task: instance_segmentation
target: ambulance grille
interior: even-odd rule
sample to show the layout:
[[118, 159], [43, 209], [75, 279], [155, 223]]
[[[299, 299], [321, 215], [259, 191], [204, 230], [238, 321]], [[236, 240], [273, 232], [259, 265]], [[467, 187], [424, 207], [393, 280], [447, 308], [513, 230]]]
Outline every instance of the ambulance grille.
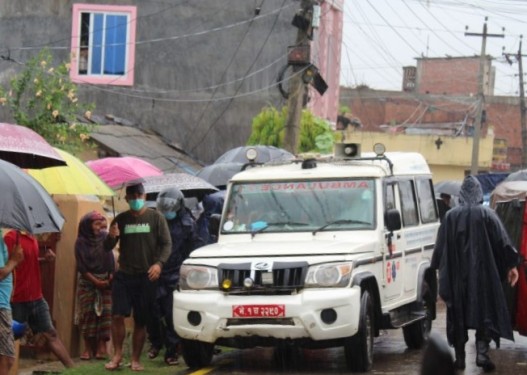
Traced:
[[[308, 266], [307, 262], [274, 262], [272, 272], [267, 272], [258, 270], [253, 270], [253, 287], [248, 289], [244, 287], [244, 280], [251, 277], [251, 263], [227, 264], [220, 264], [218, 268], [220, 285], [223, 285], [223, 281], [227, 279], [231, 281], [231, 287], [227, 292], [231, 294], [246, 294], [251, 295], [260, 294], [264, 295], [283, 294], [289, 294], [303, 288]], [[272, 273], [272, 278], [268, 274]]]

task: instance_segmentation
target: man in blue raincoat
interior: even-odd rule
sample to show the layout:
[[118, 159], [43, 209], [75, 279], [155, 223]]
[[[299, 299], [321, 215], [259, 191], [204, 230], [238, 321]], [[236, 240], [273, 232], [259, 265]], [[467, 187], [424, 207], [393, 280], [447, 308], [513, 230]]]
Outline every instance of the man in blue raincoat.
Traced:
[[509, 313], [503, 289], [502, 282], [506, 281], [513, 286], [518, 279], [517, 266], [519, 262], [519, 256], [501, 222], [493, 210], [483, 205], [483, 193], [479, 182], [474, 176], [467, 176], [463, 182], [460, 194], [460, 204], [447, 212], [440, 227], [431, 266], [439, 271], [439, 294], [447, 305], [447, 338], [450, 345], [454, 346], [456, 355], [455, 367], [459, 369], [465, 369], [465, 344], [468, 340], [468, 329], [476, 329], [476, 364], [486, 372], [494, 371], [495, 367], [488, 354], [489, 342], [493, 339], [498, 345], [500, 337], [513, 341], [513, 335]]
[[173, 300], [173, 292], [179, 280], [179, 272], [181, 265], [193, 250], [204, 245], [204, 241], [198, 236], [196, 223], [189, 209], [184, 206], [184, 196], [178, 188], [167, 188], [159, 193], [157, 199], [157, 210], [166, 218], [172, 241], [172, 246], [170, 255], [164, 266], [157, 284], [156, 301], [153, 317], [147, 327], [151, 346], [148, 353], [150, 359], [156, 358], [164, 343], [165, 349], [164, 361], [168, 365], [178, 365], [177, 346], [180, 340], [174, 329], [172, 312]]

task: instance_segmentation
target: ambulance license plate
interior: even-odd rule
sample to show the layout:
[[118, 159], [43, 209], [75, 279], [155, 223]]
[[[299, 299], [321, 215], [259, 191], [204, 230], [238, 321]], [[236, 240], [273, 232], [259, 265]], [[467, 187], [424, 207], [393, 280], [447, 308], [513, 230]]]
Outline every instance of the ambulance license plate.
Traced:
[[281, 317], [285, 317], [285, 305], [274, 305], [234, 305], [232, 308], [232, 317], [245, 318], [267, 317], [274, 318]]

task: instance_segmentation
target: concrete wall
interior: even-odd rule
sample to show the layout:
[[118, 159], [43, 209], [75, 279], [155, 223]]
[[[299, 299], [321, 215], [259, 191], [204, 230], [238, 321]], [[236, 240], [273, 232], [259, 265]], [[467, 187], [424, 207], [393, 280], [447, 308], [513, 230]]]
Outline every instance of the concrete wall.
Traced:
[[[381, 143], [385, 145], [387, 151], [409, 151], [421, 153], [427, 161], [433, 174], [433, 181], [436, 183], [445, 180], [462, 180], [470, 169], [471, 163], [472, 138], [464, 137], [441, 137], [443, 143], [438, 149], [434, 141], [439, 137], [435, 136], [392, 134], [375, 132], [359, 131], [353, 132], [349, 131], [344, 133], [343, 142], [360, 143], [362, 152], [369, 152], [373, 151], [373, 145], [377, 143]], [[489, 135], [480, 140], [479, 157], [479, 169], [482, 171], [488, 171], [492, 161], [493, 142], [494, 138], [491, 131]]]
[[[285, 64], [287, 47], [293, 40], [297, 30], [290, 23], [298, 6], [297, 2], [285, 1], [286, 8], [280, 12], [272, 13], [283, 4], [283, 0], [265, 0], [260, 15], [268, 15], [247, 23], [200, 35], [181, 37], [247, 20], [254, 12], [255, 2], [242, 0], [205, 0], [185, 2], [111, 1], [114, 4], [136, 5], [138, 9], [135, 84], [133, 88], [113, 87], [87, 87], [82, 88], [81, 99], [95, 103], [99, 114], [110, 113], [138, 124], [143, 128], [154, 130], [204, 161], [210, 162], [227, 149], [244, 144], [250, 134], [252, 117], [266, 104], [281, 105], [282, 99], [274, 84], [279, 70]], [[54, 1], [38, 2], [27, 0], [9, 0], [0, 3], [2, 46], [9, 47], [13, 58], [19, 61], [25, 61], [36, 54], [41, 46], [58, 47], [53, 51], [59, 59], [66, 59], [69, 55], [72, 1]], [[19, 68], [19, 64], [0, 61], [0, 79], [3, 83]], [[263, 87], [269, 88], [236, 100], [224, 99], [258, 90]], [[258, 70], [263, 70], [246, 79], [240, 78]], [[16, 49], [30, 45], [39, 46], [34, 49]], [[228, 85], [218, 86], [222, 82], [232, 82]], [[258, 62], [253, 64], [258, 55]], [[110, 2], [98, 1], [102, 4]]]
[[[81, 100], [96, 103], [96, 114], [111, 114], [128, 120], [144, 129], [152, 129], [200, 160], [207, 163], [211, 162], [228, 149], [245, 144], [251, 132], [251, 120], [266, 105], [282, 106], [285, 102], [276, 86], [278, 74], [287, 61], [287, 46], [294, 44], [297, 29], [290, 23], [301, 4], [295, 0], [268, 0], [264, 1], [230, 0], [154, 1], [126, 0], [87, 0], [82, 3], [137, 6], [137, 18], [135, 79], [133, 87], [111, 86], [83, 86], [79, 95]], [[35, 1], [31, 0], [5, 0], [0, 2], [0, 50], [2, 55], [8, 55], [14, 60], [23, 63], [35, 55], [44, 46], [51, 48], [58, 61], [69, 59], [72, 22], [72, 0]], [[5, 84], [21, 66], [17, 62], [0, 60], [0, 83]], [[340, 59], [337, 47], [340, 43], [339, 34], [333, 39], [332, 54]], [[323, 114], [335, 121], [338, 99], [332, 96], [334, 113], [329, 116], [327, 109]], [[338, 93], [338, 79], [330, 78], [332, 93]], [[0, 107], [0, 120], [6, 120], [6, 111]], [[255, 7], [262, 4], [259, 16], [255, 18]], [[331, 24], [325, 30], [336, 32]], [[338, 70], [333, 70], [334, 75], [338, 77]]]

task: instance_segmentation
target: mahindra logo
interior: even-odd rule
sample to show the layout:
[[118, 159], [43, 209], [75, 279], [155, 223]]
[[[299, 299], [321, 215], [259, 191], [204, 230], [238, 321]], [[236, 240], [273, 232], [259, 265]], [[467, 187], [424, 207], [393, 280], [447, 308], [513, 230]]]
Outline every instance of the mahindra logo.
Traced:
[[266, 262], [258, 262], [253, 265], [254, 269], [262, 271], [266, 271], [271, 269], [272, 265]]

